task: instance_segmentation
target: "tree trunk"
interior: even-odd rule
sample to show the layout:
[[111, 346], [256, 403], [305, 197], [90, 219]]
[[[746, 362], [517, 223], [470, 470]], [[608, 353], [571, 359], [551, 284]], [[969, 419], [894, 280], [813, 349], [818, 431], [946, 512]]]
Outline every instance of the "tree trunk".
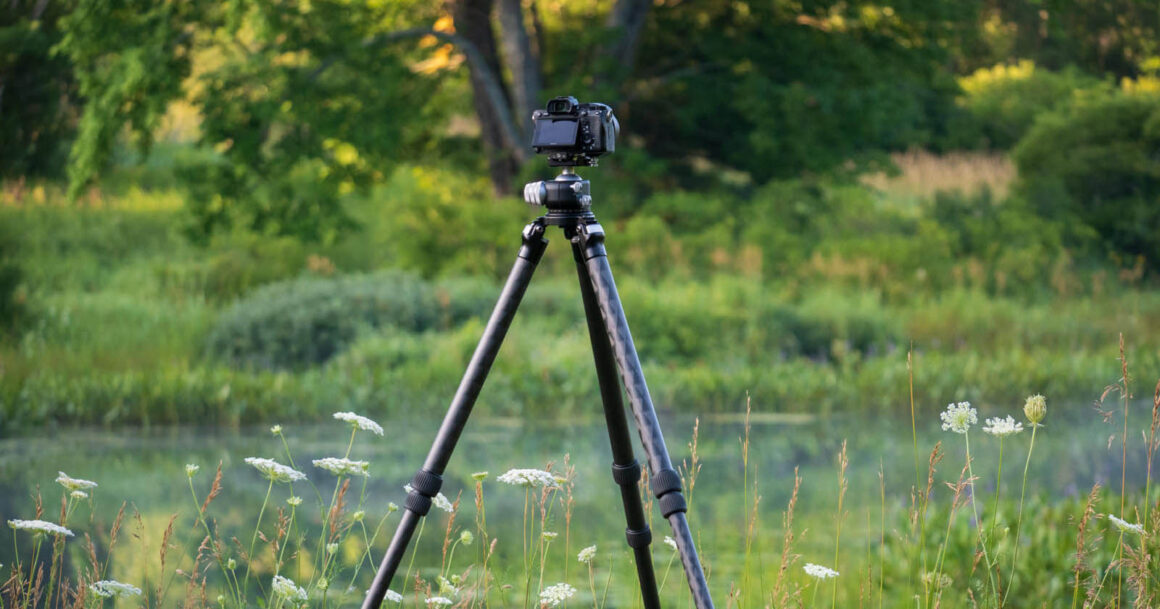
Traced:
[[619, 36], [605, 50], [609, 63], [607, 68], [613, 72], [613, 77], [608, 80], [618, 85], [632, 70], [640, 36], [652, 0], [617, 0], [605, 23], [607, 27], [618, 32]]
[[[452, 3], [452, 12], [456, 33], [471, 43], [479, 52], [482, 57], [481, 65], [469, 63], [470, 78], [473, 91], [473, 104], [481, 126], [481, 136], [488, 156], [490, 176], [496, 193], [504, 195], [512, 193], [512, 181], [519, 169], [519, 158], [523, 156], [520, 149], [512, 150], [506, 143], [501, 118], [502, 110], [493, 106], [487, 90], [489, 77], [482, 72], [490, 71], [492, 75], [502, 75], [490, 18], [494, 0], [457, 0]], [[510, 109], [510, 97], [504, 88], [504, 101]]]
[[499, 0], [499, 19], [502, 30], [503, 57], [513, 79], [515, 118], [517, 126], [526, 138], [530, 133], [532, 112], [538, 107], [541, 87], [541, 78], [539, 57], [533, 52], [530, 39], [525, 24], [521, 0]]

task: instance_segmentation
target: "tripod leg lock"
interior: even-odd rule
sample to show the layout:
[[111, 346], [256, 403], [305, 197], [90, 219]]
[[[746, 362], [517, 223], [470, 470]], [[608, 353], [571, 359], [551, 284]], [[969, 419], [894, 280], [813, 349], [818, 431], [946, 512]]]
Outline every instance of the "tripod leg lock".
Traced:
[[679, 474], [674, 469], [664, 469], [655, 473], [650, 483], [651, 490], [657, 498], [662, 515], [667, 519], [672, 513], [687, 512], [687, 504], [681, 492], [681, 482]]
[[627, 544], [632, 548], [638, 548], [650, 546], [652, 539], [652, 532], [647, 526], [641, 530], [625, 529]]
[[438, 493], [442, 485], [442, 478], [437, 474], [424, 470], [419, 470], [413, 478], [410, 484], [411, 489], [405, 503], [406, 509], [423, 517], [429, 512], [433, 499]]

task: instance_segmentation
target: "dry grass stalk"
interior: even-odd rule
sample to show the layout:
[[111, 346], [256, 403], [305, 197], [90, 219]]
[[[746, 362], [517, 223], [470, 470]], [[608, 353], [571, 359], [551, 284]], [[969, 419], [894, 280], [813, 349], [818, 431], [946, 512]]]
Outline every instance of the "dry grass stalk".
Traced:
[[213, 500], [221, 493], [222, 487], [221, 483], [222, 477], [222, 463], [220, 460], [216, 473], [209, 492], [200, 509], [202, 514], [204, 514]]
[[775, 583], [771, 593], [771, 605], [780, 608], [789, 607], [796, 593], [790, 593], [786, 576], [790, 567], [799, 557], [791, 552], [795, 538], [793, 530], [793, 519], [802, 479], [799, 474], [799, 470], [795, 466], [794, 475], [794, 483], [792, 493], [783, 516], [783, 544]]

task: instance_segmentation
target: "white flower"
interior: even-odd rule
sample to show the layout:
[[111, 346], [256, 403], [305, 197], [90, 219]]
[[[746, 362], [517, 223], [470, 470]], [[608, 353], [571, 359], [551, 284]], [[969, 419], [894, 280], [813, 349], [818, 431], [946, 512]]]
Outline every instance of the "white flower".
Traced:
[[564, 601], [572, 597], [576, 591], [574, 587], [566, 583], [558, 583], [544, 589], [539, 595], [540, 603], [549, 607], [556, 607]]
[[337, 458], [329, 457], [327, 458], [317, 459], [312, 462], [315, 466], [328, 471], [336, 475], [357, 476], [368, 476], [369, 461], [356, 461], [345, 458]]
[[1112, 514], [1107, 514], [1107, 516], [1120, 531], [1134, 533], [1143, 535], [1145, 532], [1143, 525], [1130, 523]]
[[41, 520], [25, 520], [16, 519], [8, 521], [9, 526], [15, 530], [27, 530], [39, 533], [56, 535], [73, 536], [73, 532], [66, 528], [57, 524]]
[[678, 546], [676, 540], [670, 536], [665, 536], [663, 542], [667, 545], [671, 547], [674, 551], [678, 549]]
[[542, 531], [542, 535], [545, 540], [550, 541], [555, 539], [559, 536], [557, 532], [547, 531]]
[[534, 469], [511, 469], [498, 477], [497, 480], [507, 484], [532, 488], [554, 488], [559, 486], [557, 480], [550, 472]]
[[435, 596], [437, 597], [431, 597], [426, 599], [425, 602], [428, 606], [448, 606], [453, 604], [453, 601], [445, 597]]
[[971, 407], [969, 402], [950, 403], [947, 408], [940, 416], [943, 430], [961, 434], [966, 434], [971, 425], [977, 423], [977, 414], [975, 409]]
[[590, 564], [595, 559], [597, 547], [596, 545], [592, 545], [581, 550], [577, 556], [578, 561], [584, 564]]
[[233, 558], [231, 558], [227, 560], [226, 567], [227, 569], [232, 571], [232, 570], [236, 569], [237, 565], [237, 561]]
[[326, 591], [329, 587], [329, 581], [324, 577], [317, 581], [316, 586], [319, 590]]
[[488, 471], [480, 471], [472, 474], [471, 476], [475, 481], [480, 482], [484, 481], [488, 477], [489, 473]]
[[188, 477], [192, 478], [200, 469], [199, 465], [193, 464], [185, 464], [185, 471]]
[[58, 472], [58, 476], [55, 481], [63, 486], [67, 490], [71, 491], [80, 490], [88, 490], [96, 487], [99, 485], [92, 481], [72, 478], [63, 472]]
[[280, 425], [275, 425], [270, 428], [270, 431], [273, 435], [278, 436], [282, 434], [283, 430], [282, 426]]
[[243, 461], [252, 466], [260, 472], [264, 477], [273, 482], [293, 482], [307, 478], [305, 474], [292, 468], [279, 463], [275, 460], [263, 458], [249, 457]]
[[333, 555], [338, 552], [339, 547], [339, 543], [330, 543], [326, 545], [326, 552]]
[[290, 497], [285, 500], [287, 504], [293, 507], [299, 506], [302, 502], [301, 497], [295, 496]]
[[70, 493], [71, 497], [75, 499], [86, 499], [90, 496], [85, 491], [79, 490], [75, 490]]
[[401, 603], [403, 600], [403, 596], [399, 593], [395, 591], [388, 589], [385, 595], [385, 599], [390, 602]]
[[103, 598], [120, 597], [140, 596], [142, 592], [140, 589], [132, 585], [112, 580], [103, 580], [95, 582], [89, 586], [90, 590], [96, 595]]
[[358, 510], [353, 513], [351, 517], [353, 522], [358, 522], [362, 521], [365, 517], [365, 510]]
[[470, 546], [474, 541], [474, 536], [472, 532], [468, 530], [463, 530], [460, 535], [459, 542], [466, 546]]
[[1001, 438], [1021, 432], [1023, 429], [1022, 424], [1015, 421], [1014, 417], [1008, 416], [1004, 419], [998, 417], [992, 418], [986, 420], [986, 426], [982, 429], [985, 432]]
[[822, 580], [839, 576], [839, 572], [824, 566], [811, 563], [806, 563], [803, 568], [806, 574], [817, 579]]
[[307, 599], [307, 594], [305, 590], [297, 586], [294, 581], [279, 575], [274, 575], [272, 583], [272, 588], [275, 596], [294, 602], [305, 602]]
[[454, 597], [460, 592], [455, 585], [449, 580], [441, 576], [438, 578], [439, 588], [439, 593], [448, 597]]
[[384, 434], [382, 427], [374, 421], [366, 417], [350, 412], [338, 412], [333, 415], [335, 419], [351, 423], [353, 426], [365, 431], [370, 431], [380, 436]]

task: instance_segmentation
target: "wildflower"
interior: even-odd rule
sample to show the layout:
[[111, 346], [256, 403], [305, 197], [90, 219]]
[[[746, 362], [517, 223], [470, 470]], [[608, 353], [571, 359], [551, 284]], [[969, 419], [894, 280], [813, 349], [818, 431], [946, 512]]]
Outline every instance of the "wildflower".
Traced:
[[1027, 398], [1023, 408], [1025, 416], [1033, 426], [1037, 426], [1044, 418], [1047, 410], [1045, 397], [1039, 394], [1037, 394]]
[[581, 550], [577, 556], [578, 561], [584, 564], [590, 564], [595, 559], [597, 547], [596, 545], [592, 545]]
[[507, 484], [529, 488], [555, 488], [559, 486], [557, 480], [550, 472], [534, 469], [511, 469], [498, 477], [497, 480]]
[[1122, 532], [1129, 532], [1143, 535], [1145, 531], [1142, 525], [1138, 524], [1130, 523], [1112, 514], [1107, 514], [1107, 516], [1118, 529]]
[[305, 602], [307, 599], [307, 594], [305, 590], [297, 586], [294, 581], [279, 575], [274, 575], [272, 583], [272, 588], [275, 595], [280, 598], [294, 602]]
[[328, 471], [336, 475], [357, 476], [368, 476], [369, 461], [356, 461], [345, 458], [337, 458], [329, 457], [327, 458], [317, 459], [312, 462], [315, 466]]
[[339, 543], [330, 543], [326, 545], [326, 549], [329, 554], [336, 554], [339, 548]]
[[459, 591], [452, 582], [444, 577], [440, 576], [438, 579], [439, 587], [439, 593], [447, 597], [453, 597], [457, 595]]
[[553, 540], [558, 537], [558, 533], [550, 531], [542, 531], [542, 535], [545, 540], [549, 541]]
[[321, 577], [318, 581], [316, 585], [318, 589], [324, 591], [328, 589], [329, 585], [329, 581], [325, 577]]
[[283, 429], [281, 425], [275, 425], [270, 428], [270, 431], [273, 435], [278, 436], [282, 435]]
[[352, 514], [352, 519], [354, 522], [358, 522], [362, 521], [365, 517], [365, 510], [358, 510]]
[[555, 607], [575, 595], [576, 589], [571, 585], [564, 583], [559, 583], [546, 588], [539, 594], [540, 603], [549, 607]]
[[927, 572], [923, 576], [923, 581], [929, 586], [937, 588], [947, 588], [953, 583], [953, 579], [944, 573]]
[[84, 490], [88, 490], [96, 487], [99, 485], [92, 481], [72, 478], [63, 472], [58, 472], [58, 476], [55, 481], [63, 486], [67, 491]]
[[9, 526], [15, 530], [28, 530], [40, 534], [49, 534], [56, 535], [73, 536], [73, 532], [66, 528], [57, 524], [41, 520], [25, 520], [15, 519], [8, 521]]
[[675, 539], [670, 536], [665, 536], [663, 542], [667, 545], [671, 547], [674, 551], [678, 549], [677, 543]]
[[436, 596], [425, 599], [425, 603], [429, 606], [448, 606], [453, 604], [453, 601], [445, 597]]
[[822, 580], [838, 576], [839, 572], [836, 571], [824, 566], [811, 563], [806, 563], [803, 568], [806, 574], [817, 579]]
[[185, 464], [185, 470], [187, 477], [192, 478], [200, 469], [199, 465], [193, 464]]
[[476, 482], [481, 482], [487, 479], [489, 472], [487, 471], [482, 471], [478, 472], [474, 472], [471, 476]]
[[263, 458], [249, 457], [243, 461], [252, 466], [256, 469], [267, 479], [273, 482], [282, 482], [287, 483], [305, 479], [306, 475], [299, 471], [279, 463], [275, 460]]
[[287, 504], [293, 507], [299, 506], [302, 502], [302, 498], [297, 496], [292, 496], [286, 499]]
[[369, 418], [350, 412], [338, 412], [333, 415], [335, 419], [350, 423], [352, 426], [365, 431], [369, 431], [383, 437], [383, 430], [381, 426]]
[[89, 588], [95, 595], [104, 598], [139, 596], [143, 593], [140, 589], [132, 585], [112, 580], [102, 580], [90, 584]]
[[387, 507], [388, 511], [388, 513], [392, 513], [396, 511], [398, 511], [399, 507], [396, 503], [392, 502], [389, 502]]
[[972, 424], [977, 423], [977, 414], [975, 409], [971, 407], [969, 402], [950, 403], [947, 408], [940, 416], [943, 430], [961, 434], [966, 434]]
[[460, 543], [466, 546], [470, 546], [474, 540], [474, 536], [472, 532], [468, 530], [465, 530], [461, 532], [459, 540]]
[[227, 568], [227, 569], [232, 570], [236, 569], [237, 564], [235, 559], [231, 558], [229, 559], [228, 559], [226, 564]]
[[225, 598], [223, 594], [219, 594], [216, 598], [217, 603], [224, 606], [225, 602]]
[[983, 431], [1000, 438], [1019, 433], [1023, 430], [1022, 424], [1015, 421], [1013, 417], [1007, 416], [1004, 420], [998, 417], [987, 419]]
[[385, 599], [391, 602], [400, 603], [403, 601], [403, 596], [399, 593], [395, 591], [388, 589], [385, 595]]
[[75, 499], [86, 499], [90, 496], [85, 491], [79, 490], [75, 490], [70, 493], [71, 497]]

